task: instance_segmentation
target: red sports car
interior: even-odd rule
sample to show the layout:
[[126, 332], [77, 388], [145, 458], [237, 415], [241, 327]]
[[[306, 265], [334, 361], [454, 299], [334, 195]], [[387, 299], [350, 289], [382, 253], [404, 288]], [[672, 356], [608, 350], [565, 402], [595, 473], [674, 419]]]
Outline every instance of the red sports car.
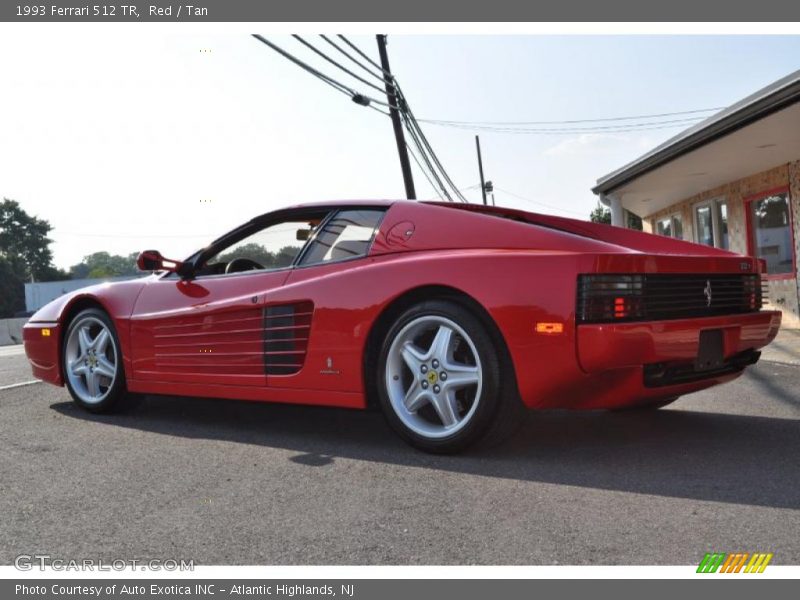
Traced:
[[762, 264], [756, 259], [708, 247], [604, 225], [496, 207], [407, 201], [374, 201], [302, 205], [262, 215], [229, 232], [183, 261], [169, 261], [153, 250], [141, 253], [138, 266], [152, 275], [138, 279], [89, 287], [61, 297], [39, 310], [24, 328], [24, 345], [35, 376], [56, 385], [66, 385], [76, 404], [95, 413], [117, 408], [131, 394], [167, 394], [363, 408], [378, 405], [396, 432], [415, 447], [434, 452], [455, 452], [475, 442], [501, 439], [518, 420], [521, 409], [658, 408], [685, 394], [735, 379], [777, 334], [781, 312], [762, 310]]

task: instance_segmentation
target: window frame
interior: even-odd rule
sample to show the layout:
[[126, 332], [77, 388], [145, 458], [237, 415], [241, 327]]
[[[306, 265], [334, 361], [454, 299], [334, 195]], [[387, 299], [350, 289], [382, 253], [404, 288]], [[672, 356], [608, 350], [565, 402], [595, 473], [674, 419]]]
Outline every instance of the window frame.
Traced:
[[782, 194], [786, 194], [787, 205], [789, 220], [788, 224], [792, 259], [792, 270], [788, 273], [772, 274], [768, 273], [761, 275], [769, 280], [780, 280], [795, 279], [797, 276], [797, 262], [794, 232], [794, 215], [793, 215], [790, 189], [788, 185], [782, 186], [762, 191], [744, 198], [743, 203], [745, 211], [746, 225], [747, 246], [748, 254], [752, 257], [762, 260], [757, 256], [753, 240], [753, 228], [751, 204], [755, 202], [771, 196]]
[[[710, 211], [712, 231], [712, 246], [707, 246], [729, 251], [729, 248], [723, 248], [721, 245], [722, 236], [721, 227], [721, 217], [719, 209], [720, 205], [724, 205], [728, 208], [728, 202], [726, 196], [718, 196], [697, 202], [692, 205], [693, 237], [693, 242], [702, 245], [707, 245], [700, 241], [699, 224], [697, 217], [697, 210], [701, 208], [708, 207]], [[730, 231], [729, 233], [729, 247], [730, 245]]]
[[658, 232], [658, 224], [662, 221], [669, 220], [672, 233], [674, 233], [676, 229], [675, 226], [675, 218], [679, 219], [681, 223], [681, 229], [682, 235], [683, 233], [683, 220], [681, 212], [674, 212], [659, 218], [655, 218], [656, 234], [662, 237], [666, 237], [670, 239], [684, 240], [684, 236], [678, 237], [675, 235], [665, 235]]
[[[290, 267], [294, 269], [303, 269], [334, 264], [338, 264], [363, 259], [369, 256], [378, 233], [386, 216], [390, 207], [369, 205], [367, 206], [347, 206], [334, 208], [319, 225], [312, 236], [309, 239]], [[376, 224], [366, 250], [365, 254], [356, 256], [308, 264], [302, 264], [302, 261], [319, 235], [327, 224], [343, 212], [355, 210], [364, 210], [377, 211], [382, 213]]]
[[[303, 220], [303, 217], [321, 213], [325, 213], [317, 228], [290, 265], [274, 269], [252, 270], [234, 273], [194, 274], [190, 279], [197, 280], [262, 275], [264, 274], [345, 262], [365, 258], [371, 251], [378, 232], [391, 206], [384, 204], [343, 204], [339, 205], [311, 205], [281, 209], [258, 216], [227, 232], [188, 257], [182, 262], [191, 264], [193, 269], [201, 262], [205, 261], [251, 235], [268, 227], [296, 219]], [[348, 210], [377, 210], [383, 213], [373, 233], [366, 255], [307, 265], [299, 265], [299, 261], [324, 225], [342, 211]], [[183, 279], [179, 274], [172, 272], [165, 272], [161, 279], [175, 277]]]

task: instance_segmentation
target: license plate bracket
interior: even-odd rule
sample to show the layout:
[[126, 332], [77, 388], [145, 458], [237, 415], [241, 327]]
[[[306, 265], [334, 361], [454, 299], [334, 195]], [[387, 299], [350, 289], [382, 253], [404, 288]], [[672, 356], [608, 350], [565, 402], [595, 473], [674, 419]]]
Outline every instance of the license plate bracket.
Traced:
[[701, 330], [699, 337], [698, 353], [694, 365], [695, 371], [706, 371], [715, 369], [723, 366], [724, 360], [724, 333], [722, 329]]

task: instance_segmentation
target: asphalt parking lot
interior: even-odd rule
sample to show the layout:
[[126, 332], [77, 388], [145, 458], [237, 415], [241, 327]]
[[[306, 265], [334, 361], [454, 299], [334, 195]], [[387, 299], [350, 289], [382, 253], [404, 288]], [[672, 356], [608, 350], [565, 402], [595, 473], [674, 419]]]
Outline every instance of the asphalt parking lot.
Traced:
[[[532, 412], [511, 442], [494, 450], [453, 457], [428, 456], [403, 445], [390, 431], [378, 413], [194, 399], [148, 398], [129, 414], [95, 417], [72, 406], [65, 389], [39, 384], [0, 390], [0, 563], [9, 565], [17, 554], [44, 553], [67, 559], [90, 557], [107, 559], [182, 558], [205, 564], [696, 564], [706, 551], [774, 551], [773, 564], [800, 564], [800, 367], [763, 362], [732, 384], [683, 398], [669, 408], [651, 414]], [[23, 356], [0, 351], [0, 387], [31, 379]]]

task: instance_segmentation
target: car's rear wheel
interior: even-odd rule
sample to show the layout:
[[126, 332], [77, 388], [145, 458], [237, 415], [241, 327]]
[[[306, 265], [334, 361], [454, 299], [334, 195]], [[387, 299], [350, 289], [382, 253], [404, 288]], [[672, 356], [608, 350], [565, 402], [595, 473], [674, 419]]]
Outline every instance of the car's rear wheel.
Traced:
[[521, 408], [513, 385], [508, 384], [515, 375], [501, 359], [503, 355], [484, 324], [466, 308], [452, 301], [436, 300], [415, 305], [400, 316], [386, 334], [378, 362], [378, 390], [381, 407], [390, 425], [410, 444], [425, 451], [441, 453], [457, 452], [482, 439], [490, 437], [495, 441], [509, 432], [507, 412]]
[[127, 398], [120, 344], [112, 321], [104, 311], [94, 308], [81, 311], [73, 318], [69, 325], [64, 339], [62, 351], [62, 366], [66, 385], [75, 403], [87, 410], [97, 413], [108, 412], [120, 407], [122, 401]]

